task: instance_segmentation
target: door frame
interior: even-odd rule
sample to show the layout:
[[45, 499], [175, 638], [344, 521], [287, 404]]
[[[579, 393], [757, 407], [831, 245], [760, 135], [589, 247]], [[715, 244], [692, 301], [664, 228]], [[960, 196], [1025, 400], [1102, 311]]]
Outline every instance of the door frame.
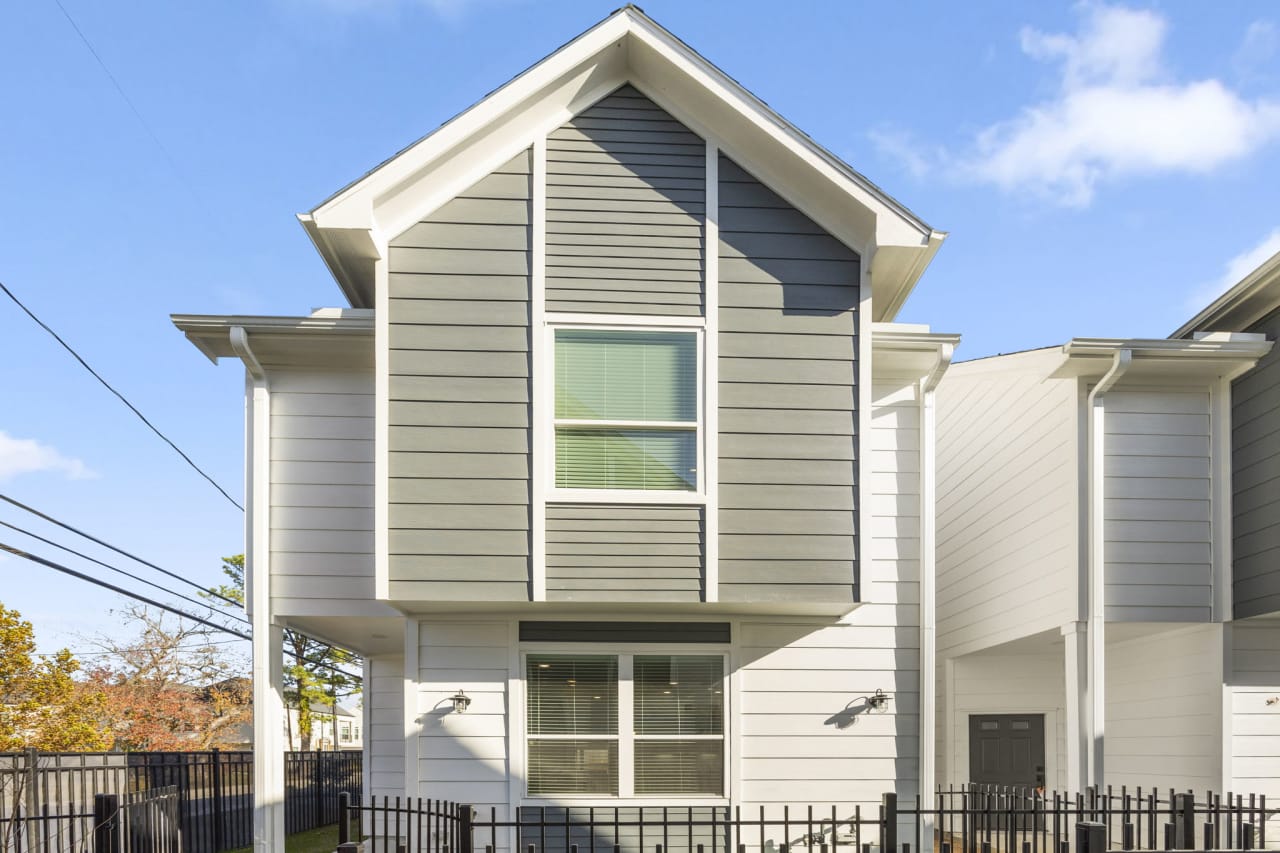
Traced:
[[1046, 791], [1063, 790], [1063, 786], [1059, 785], [1059, 710], [1032, 703], [1002, 703], [986, 707], [951, 708], [948, 728], [952, 746], [949, 750], [951, 783], [960, 784], [968, 781], [970, 763], [969, 720], [970, 715], [1029, 714], [1044, 715]]

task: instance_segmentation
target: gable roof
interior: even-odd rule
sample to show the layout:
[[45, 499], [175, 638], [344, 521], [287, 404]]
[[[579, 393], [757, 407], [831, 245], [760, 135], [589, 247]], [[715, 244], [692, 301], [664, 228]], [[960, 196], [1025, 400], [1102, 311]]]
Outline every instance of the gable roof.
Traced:
[[374, 270], [387, 242], [504, 162], [620, 86], [630, 83], [699, 135], [714, 142], [726, 154], [863, 257], [871, 273], [875, 321], [893, 318], [946, 235], [937, 231], [858, 172], [773, 111], [770, 107], [634, 6], [628, 4], [449, 121], [299, 217], [352, 307], [374, 306]]
[[1280, 307], [1280, 253], [1278, 251], [1170, 335], [1171, 338], [1187, 338], [1197, 332], [1245, 330]]

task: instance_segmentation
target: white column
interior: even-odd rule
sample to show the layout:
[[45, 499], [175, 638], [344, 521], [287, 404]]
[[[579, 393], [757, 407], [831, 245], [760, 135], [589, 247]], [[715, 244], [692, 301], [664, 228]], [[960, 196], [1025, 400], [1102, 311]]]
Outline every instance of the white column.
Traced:
[[1087, 691], [1087, 677], [1088, 663], [1086, 627], [1084, 622], [1073, 622], [1062, 626], [1061, 633], [1063, 638], [1065, 673], [1064, 690], [1066, 718], [1066, 752], [1067, 792], [1077, 792], [1083, 790], [1087, 782], [1089, 747], [1091, 740], [1091, 727], [1088, 723], [1091, 712]]
[[420, 758], [419, 751], [421, 728], [419, 720], [419, 686], [420, 622], [415, 618], [408, 618], [405, 623], [403, 675], [404, 767], [403, 784], [406, 798], [412, 799], [421, 796], [419, 781], [420, 771], [419, 762]]

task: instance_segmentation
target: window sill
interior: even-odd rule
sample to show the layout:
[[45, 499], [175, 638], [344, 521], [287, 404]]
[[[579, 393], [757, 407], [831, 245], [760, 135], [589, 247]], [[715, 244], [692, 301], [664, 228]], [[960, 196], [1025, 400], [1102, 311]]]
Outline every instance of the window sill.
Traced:
[[546, 503], [607, 504], [706, 504], [708, 499], [704, 493], [687, 491], [669, 490], [634, 491], [628, 490], [592, 489], [551, 489], [546, 495]]
[[732, 800], [722, 795], [674, 795], [667, 797], [644, 796], [640, 797], [611, 797], [607, 795], [567, 794], [556, 794], [543, 797], [524, 796], [518, 803], [519, 808], [555, 807], [560, 806], [611, 808], [618, 807], [636, 808], [687, 807], [729, 807]]

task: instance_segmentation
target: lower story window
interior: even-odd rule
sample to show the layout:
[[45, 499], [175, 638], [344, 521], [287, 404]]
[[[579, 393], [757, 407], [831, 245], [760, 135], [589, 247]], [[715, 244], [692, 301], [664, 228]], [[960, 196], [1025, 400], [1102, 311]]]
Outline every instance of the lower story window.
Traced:
[[724, 657], [719, 655], [587, 655], [529, 654], [526, 660], [527, 706], [526, 710], [527, 782], [529, 795], [638, 796], [721, 796], [724, 792]]

